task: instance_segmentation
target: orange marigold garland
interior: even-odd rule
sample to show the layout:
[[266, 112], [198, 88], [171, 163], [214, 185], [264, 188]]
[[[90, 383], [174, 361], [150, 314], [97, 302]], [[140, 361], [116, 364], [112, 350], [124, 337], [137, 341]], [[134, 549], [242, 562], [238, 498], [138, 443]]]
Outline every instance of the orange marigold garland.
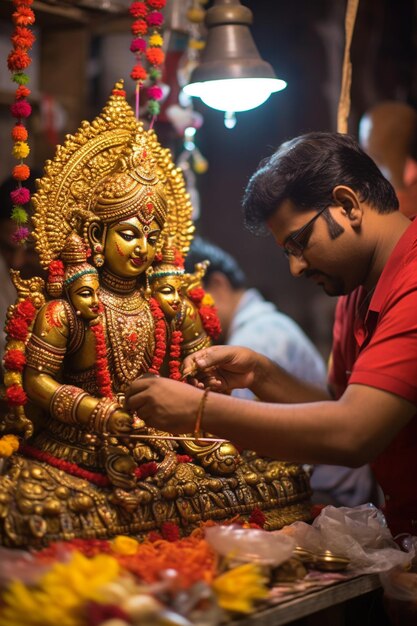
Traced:
[[32, 110], [27, 98], [31, 92], [25, 85], [29, 82], [29, 77], [24, 71], [30, 66], [31, 62], [29, 52], [36, 38], [29, 27], [35, 23], [35, 16], [31, 8], [33, 0], [13, 0], [15, 9], [12, 15], [12, 19], [15, 29], [11, 37], [13, 47], [7, 58], [8, 67], [12, 75], [12, 81], [18, 85], [15, 94], [15, 101], [11, 106], [11, 112], [16, 121], [11, 133], [14, 144], [12, 154], [20, 163], [13, 168], [12, 175], [16, 182], [16, 189], [10, 195], [13, 207], [12, 218], [17, 223], [17, 228], [13, 236], [13, 241], [17, 243], [24, 242], [30, 233], [26, 225], [28, 218], [25, 206], [30, 202], [30, 190], [21, 184], [30, 177], [30, 168], [22, 162], [31, 153], [27, 142], [28, 134], [24, 123], [30, 115]]
[[152, 316], [155, 322], [155, 329], [154, 333], [155, 339], [155, 348], [152, 360], [151, 365], [148, 371], [152, 374], [158, 375], [166, 354], [166, 325], [164, 315], [158, 303], [155, 298], [151, 298], [149, 302]]

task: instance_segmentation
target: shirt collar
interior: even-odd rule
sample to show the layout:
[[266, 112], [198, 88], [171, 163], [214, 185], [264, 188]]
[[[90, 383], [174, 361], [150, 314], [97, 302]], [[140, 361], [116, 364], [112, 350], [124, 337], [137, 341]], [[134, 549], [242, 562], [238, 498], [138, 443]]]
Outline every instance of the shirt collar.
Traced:
[[403, 266], [405, 257], [411, 250], [417, 239], [417, 219], [414, 219], [398, 241], [386, 264], [378, 281], [369, 306], [369, 310], [379, 312], [386, 298], [392, 287], [392, 283], [397, 273]]

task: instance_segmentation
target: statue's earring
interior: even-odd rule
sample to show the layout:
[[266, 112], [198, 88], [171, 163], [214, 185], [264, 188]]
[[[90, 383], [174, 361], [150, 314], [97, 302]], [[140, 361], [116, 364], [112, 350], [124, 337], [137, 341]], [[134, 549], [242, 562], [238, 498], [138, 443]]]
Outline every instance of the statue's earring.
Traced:
[[104, 257], [102, 253], [103, 251], [103, 247], [101, 244], [97, 243], [93, 245], [93, 252], [94, 250], [93, 261], [94, 265], [99, 268], [103, 266], [104, 262]]
[[145, 282], [146, 280], [145, 286], [145, 290], [144, 294], [146, 299], [148, 300], [150, 299], [152, 294], [152, 290], [150, 284], [149, 276], [153, 273], [153, 269], [154, 268], [150, 267], [146, 270], [145, 275]]

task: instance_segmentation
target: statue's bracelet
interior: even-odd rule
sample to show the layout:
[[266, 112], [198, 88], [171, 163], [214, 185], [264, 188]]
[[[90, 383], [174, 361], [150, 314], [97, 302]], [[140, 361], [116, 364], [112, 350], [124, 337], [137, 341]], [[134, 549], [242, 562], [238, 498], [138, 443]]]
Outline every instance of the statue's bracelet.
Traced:
[[113, 400], [108, 398], [101, 398], [92, 412], [89, 421], [89, 428], [93, 433], [108, 433], [108, 423], [110, 418], [115, 411], [122, 408], [119, 404]]

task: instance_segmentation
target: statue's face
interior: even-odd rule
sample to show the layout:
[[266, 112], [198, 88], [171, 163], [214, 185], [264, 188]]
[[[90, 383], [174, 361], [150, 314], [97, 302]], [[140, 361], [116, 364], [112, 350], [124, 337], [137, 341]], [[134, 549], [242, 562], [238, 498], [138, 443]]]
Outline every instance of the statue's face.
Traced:
[[182, 280], [180, 276], [170, 276], [154, 280], [152, 287], [152, 291], [153, 295], [159, 304], [166, 317], [170, 319], [174, 318], [181, 306], [181, 298], [180, 291], [182, 283]]
[[70, 284], [68, 291], [69, 298], [78, 315], [83, 319], [89, 321], [96, 319], [99, 314], [99, 299], [98, 295], [99, 289], [99, 280], [97, 275], [92, 274], [88, 274], [81, 277]]
[[136, 216], [111, 225], [108, 229], [105, 241], [104, 248], [105, 266], [113, 273], [118, 276], [125, 278], [130, 278], [135, 277], [143, 273], [152, 263], [155, 257], [156, 247], [161, 230], [156, 220], [154, 220], [148, 225], [143, 224]]

